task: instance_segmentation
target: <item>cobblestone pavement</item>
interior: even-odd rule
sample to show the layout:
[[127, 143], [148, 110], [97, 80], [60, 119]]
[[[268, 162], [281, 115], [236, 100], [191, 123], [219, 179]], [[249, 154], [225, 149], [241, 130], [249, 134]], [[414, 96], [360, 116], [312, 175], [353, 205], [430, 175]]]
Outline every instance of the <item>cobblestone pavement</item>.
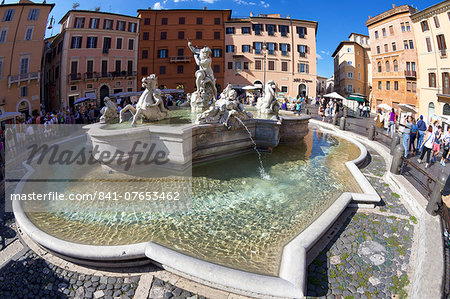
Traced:
[[310, 265], [308, 269], [308, 297], [333, 298], [392, 298], [393, 294], [401, 298], [406, 298], [410, 281], [407, 273], [409, 266], [414, 228], [417, 221], [414, 217], [410, 216], [407, 210], [401, 202], [398, 195], [392, 191], [382, 178], [386, 170], [384, 159], [375, 152], [369, 148], [372, 160], [362, 171], [377, 191], [383, 200], [381, 204], [373, 210], [365, 210], [360, 212], [356, 210], [348, 211], [341, 216], [341, 220], [345, 224], [338, 229], [332, 227], [330, 231], [337, 230], [333, 238]]

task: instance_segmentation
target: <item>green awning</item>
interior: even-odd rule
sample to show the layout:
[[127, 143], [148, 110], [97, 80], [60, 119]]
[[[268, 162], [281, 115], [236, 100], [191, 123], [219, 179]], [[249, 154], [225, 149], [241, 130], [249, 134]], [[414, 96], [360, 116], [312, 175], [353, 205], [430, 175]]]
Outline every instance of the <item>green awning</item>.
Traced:
[[365, 101], [365, 99], [364, 98], [359, 96], [351, 95], [348, 99], [348, 100], [352, 100], [364, 103]]

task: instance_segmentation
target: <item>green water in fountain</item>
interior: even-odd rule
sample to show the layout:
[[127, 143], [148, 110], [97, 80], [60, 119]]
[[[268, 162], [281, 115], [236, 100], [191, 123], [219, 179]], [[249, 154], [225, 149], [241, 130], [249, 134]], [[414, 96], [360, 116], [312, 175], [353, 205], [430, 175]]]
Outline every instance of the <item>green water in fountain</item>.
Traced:
[[[100, 245], [121, 245], [152, 241], [191, 256], [222, 265], [242, 270], [268, 275], [277, 275], [283, 246], [298, 234], [325, 210], [343, 192], [360, 191], [343, 163], [357, 157], [360, 151], [355, 145], [345, 140], [325, 135], [313, 128], [301, 144], [281, 145], [262, 157], [264, 166], [271, 180], [261, 179], [258, 172], [259, 162], [255, 152], [232, 158], [195, 166], [192, 179], [192, 198], [188, 208], [177, 211], [157, 211], [126, 201], [108, 202], [109, 208], [104, 210], [95, 206], [106, 203], [72, 201], [68, 202], [49, 201], [43, 202], [24, 202], [25, 210], [31, 210], [33, 205], [45, 205], [46, 212], [27, 213], [31, 221], [42, 230], [60, 239], [83, 244]], [[60, 184], [48, 187], [62, 189], [65, 193], [107, 189], [111, 191], [123, 189], [123, 185], [108, 182], [96, 181]], [[105, 177], [101, 167], [97, 167], [84, 177]], [[146, 191], [146, 184], [136, 188], [128, 191]], [[108, 175], [128, 179], [133, 177], [121, 174]]]

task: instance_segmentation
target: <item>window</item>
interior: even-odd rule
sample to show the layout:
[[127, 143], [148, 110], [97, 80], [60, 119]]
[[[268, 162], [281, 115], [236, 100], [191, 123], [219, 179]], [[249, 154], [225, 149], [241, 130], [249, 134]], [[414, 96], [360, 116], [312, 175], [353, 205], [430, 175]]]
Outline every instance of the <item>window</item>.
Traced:
[[281, 55], [282, 54], [284, 56], [288, 56], [288, 52], [290, 52], [290, 44], [285, 44], [284, 43], [280, 44]]
[[255, 60], [255, 70], [261, 70], [262, 68], [262, 61], [260, 60]]
[[386, 81], [386, 90], [390, 90], [390, 81]]
[[143, 76], [147, 76], [148, 74], [148, 68], [146, 67], [142, 67], [141, 69], [141, 73]]
[[233, 69], [233, 62], [228, 62], [227, 67], [228, 65], [228, 69], [231, 69], [229, 70]]
[[28, 73], [29, 63], [29, 58], [27, 57], [22, 57], [20, 60], [20, 65], [19, 72], [20, 74], [24, 74]]
[[296, 27], [297, 31], [297, 33], [299, 36], [299, 38], [305, 38], [305, 36], [307, 33], [307, 28], [305, 27]]
[[382, 82], [380, 81], [378, 81], [378, 89], [381, 90], [382, 88]]
[[117, 73], [121, 72], [122, 69], [121, 64], [121, 60], [116, 60], [115, 63], [115, 72]]
[[217, 58], [218, 57], [222, 57], [222, 49], [213, 49], [212, 52], [212, 56]]
[[122, 49], [123, 39], [121, 38], [117, 38], [116, 44], [116, 48], [118, 49]]
[[390, 72], [390, 65], [389, 61], [386, 61], [385, 65], [386, 69], [385, 71], [388, 72]]
[[350, 53], [351, 52], [351, 48], [349, 48], [351, 47], [347, 48], [347, 52]]
[[39, 11], [39, 9], [30, 9], [28, 17], [28, 20], [33, 21], [38, 19]]
[[142, 50], [142, 59], [148, 59], [148, 50]]
[[196, 39], [202, 39], [202, 32], [201, 31], [197, 31], [196, 34]]
[[28, 95], [28, 86], [22, 86], [20, 89], [20, 97], [27, 97]]
[[201, 17], [197, 17], [196, 22], [196, 24], [200, 24], [199, 25], [203, 24], [203, 18]]
[[378, 39], [379, 38], [378, 31], [375, 31], [375, 39]]
[[392, 51], [396, 51], [396, 43], [394, 42], [392, 42]]
[[244, 70], [248, 70], [249, 68], [249, 62], [244, 62], [243, 64], [243, 68]]
[[412, 92], [416, 93], [414, 92], [416, 92], [416, 88], [417, 86], [416, 82], [412, 82]]
[[167, 58], [168, 56], [168, 50], [166, 49], [159, 49], [157, 53], [157, 58]]
[[89, 28], [94, 29], [98, 29], [99, 27], [99, 23], [100, 19], [98, 18], [92, 18], [90, 19]]
[[383, 37], [386, 37], [386, 29], [384, 28], [382, 28], [382, 33]]
[[226, 27], [226, 34], [234, 34], [235, 32], [235, 27]]
[[216, 25], [220, 25], [221, 23], [221, 22], [220, 18], [215, 18], [214, 21], [215, 26]]
[[78, 28], [84, 28], [84, 26], [85, 18], [82, 18], [78, 17], [76, 18], [75, 19], [75, 26], [73, 27]]
[[381, 53], [380, 46], [378, 46], [376, 47], [377, 51], [377, 54], [380, 54]]
[[121, 31], [125, 31], [126, 23], [125, 21], [117, 21], [116, 30]]
[[143, 40], [149, 40], [149, 32], [143, 32]]
[[274, 36], [274, 33], [276, 29], [275, 25], [270, 24], [266, 24], [266, 29], [269, 36]]
[[353, 78], [353, 73], [352, 72], [348, 72], [348, 76], [347, 74], [348, 78]]
[[402, 22], [400, 25], [401, 25], [401, 31], [404, 32], [406, 31], [405, 23]]
[[411, 31], [411, 28], [409, 22], [404, 23], [406, 24], [406, 31], [409, 32]]
[[288, 70], [288, 62], [283, 61], [282, 64], [282, 71], [287, 72]]
[[110, 49], [111, 47], [111, 38], [107, 37], [104, 37], [103, 42], [103, 49]]
[[410, 92], [412, 91], [412, 82], [407, 82], [407, 91]]
[[160, 35], [160, 39], [162, 40], [166, 40], [167, 38], [167, 32], [161, 32]]
[[269, 60], [268, 65], [268, 70], [275, 70], [275, 61], [271, 60]]
[[409, 47], [410, 49], [414, 49], [414, 44], [412, 40], [409, 40]]
[[382, 72], [382, 69], [381, 62], [378, 62], [377, 65], [378, 72]]
[[281, 86], [281, 92], [286, 93], [288, 92], [288, 87], [286, 86]]
[[184, 32], [185, 31], [179, 31], [178, 34], [178, 39], [184, 39], [184, 35], [185, 37]]
[[150, 25], [150, 18], [145, 18], [144, 21], [144, 25]]
[[288, 32], [289, 34], [289, 27], [285, 25], [279, 25], [279, 30], [281, 34], [281, 36], [286, 37], [287, 35]]
[[161, 21], [161, 25], [167, 25], [168, 23], [168, 18], [162, 18]]
[[353, 92], [353, 86], [354, 85], [350, 84], [347, 86], [348, 90], [349, 93]]
[[445, 38], [443, 34], [441, 34], [436, 36], [437, 39], [438, 49], [442, 51], [442, 50], [446, 50], [447, 49], [446, 46]]
[[404, 48], [405, 50], [409, 48], [408, 41], [406, 40], [404, 40]]
[[384, 49], [385, 53], [388, 52], [388, 44], [384, 44]]
[[395, 60], [393, 61], [394, 71], [394, 72], [398, 72], [398, 62], [399, 61]]
[[105, 19], [104, 22], [104, 29], [107, 30], [112, 30], [113, 28], [113, 20], [107, 19]]
[[213, 68], [213, 72], [216, 73], [220, 73], [220, 65], [214, 65]]
[[277, 50], [276, 47], [276, 43], [267, 43], [267, 48], [269, 56], [270, 55], [274, 55], [276, 50]]
[[33, 27], [29, 27], [26, 29], [25, 40], [29, 40], [28, 41], [32, 39], [33, 29]]
[[436, 28], [440, 28], [440, 24], [438, 16], [434, 16], [433, 18], [435, 25]]
[[184, 71], [184, 66], [182, 65], [177, 65], [177, 72], [178, 74], [182, 74]]
[[179, 17], [179, 24], [185, 24], [185, 17]]
[[253, 30], [255, 33], [255, 35], [261, 35], [261, 31], [263, 31], [263, 27], [262, 24], [253, 24]]
[[305, 45], [299, 45], [298, 44], [297, 49], [299, 53], [300, 57], [306, 57], [307, 50], [307, 46]]
[[73, 49], [77, 48], [81, 48], [82, 38], [83, 37], [78, 36], [74, 36], [73, 38], [72, 36], [71, 48]]
[[245, 53], [251, 52], [250, 51], [250, 45], [242, 45], [242, 52]]
[[219, 40], [220, 40], [220, 32], [214, 32], [214, 39]]
[[429, 37], [427, 37], [426, 40], [427, 52], [432, 52], [432, 50], [431, 41]]
[[399, 87], [398, 86], [398, 81], [394, 81], [394, 90], [397, 91], [398, 91]]
[[226, 45], [226, 53], [233, 53], [234, 51], [234, 45]]
[[447, 88], [446, 89], [450, 88], [450, 77], [448, 72], [443, 72], [442, 75], [442, 82], [443, 88]]
[[235, 61], [235, 71], [239, 73], [240, 72], [242, 71], [242, 65], [241, 61]]
[[128, 42], [128, 50], [133, 50], [134, 48], [134, 39], [129, 39]]
[[5, 22], [12, 21], [14, 14], [15, 10], [13, 9], [7, 9], [4, 14], [3, 18], [3, 22]]
[[160, 66], [159, 69], [159, 74], [166, 74], [166, 66]]
[[128, 32], [133, 32], [134, 34], [137, 30], [137, 24], [133, 22], [129, 22], [128, 28]]
[[429, 30], [429, 28], [427, 20], [425, 20], [420, 23], [421, 25], [422, 32], [424, 32]]
[[177, 51], [177, 56], [181, 57], [184, 56], [184, 48], [178, 48]]
[[6, 42], [7, 30], [8, 29], [3, 29], [0, 34], [0, 43], [4, 43]]
[[390, 35], [394, 35], [394, 30], [392, 25], [390, 25], [389, 28]]
[[242, 27], [241, 29], [241, 33], [244, 34], [251, 34], [251, 32], [250, 27]]
[[87, 37], [87, 41], [86, 48], [97, 48], [97, 37]]
[[255, 52], [255, 54], [261, 54], [262, 50], [262, 42], [254, 42], [253, 45]]
[[299, 72], [302, 73], [306, 73], [306, 64], [302, 63], [300, 63], [299, 66]]
[[429, 82], [429, 87], [436, 87], [436, 74], [434, 73], [430, 73], [428, 74]]
[[353, 63], [352, 61], [348, 61], [347, 64], [351, 66]]

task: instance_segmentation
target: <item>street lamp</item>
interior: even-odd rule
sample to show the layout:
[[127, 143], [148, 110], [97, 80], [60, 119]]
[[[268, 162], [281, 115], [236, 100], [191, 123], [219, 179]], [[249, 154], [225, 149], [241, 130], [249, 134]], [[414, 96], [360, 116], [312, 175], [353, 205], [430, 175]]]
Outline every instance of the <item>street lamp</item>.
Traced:
[[266, 42], [263, 42], [263, 48], [262, 46], [263, 54], [264, 63], [263, 70], [263, 81], [262, 94], [264, 95], [266, 79], [266, 59], [267, 55], [266, 50], [267, 50], [267, 46]]

